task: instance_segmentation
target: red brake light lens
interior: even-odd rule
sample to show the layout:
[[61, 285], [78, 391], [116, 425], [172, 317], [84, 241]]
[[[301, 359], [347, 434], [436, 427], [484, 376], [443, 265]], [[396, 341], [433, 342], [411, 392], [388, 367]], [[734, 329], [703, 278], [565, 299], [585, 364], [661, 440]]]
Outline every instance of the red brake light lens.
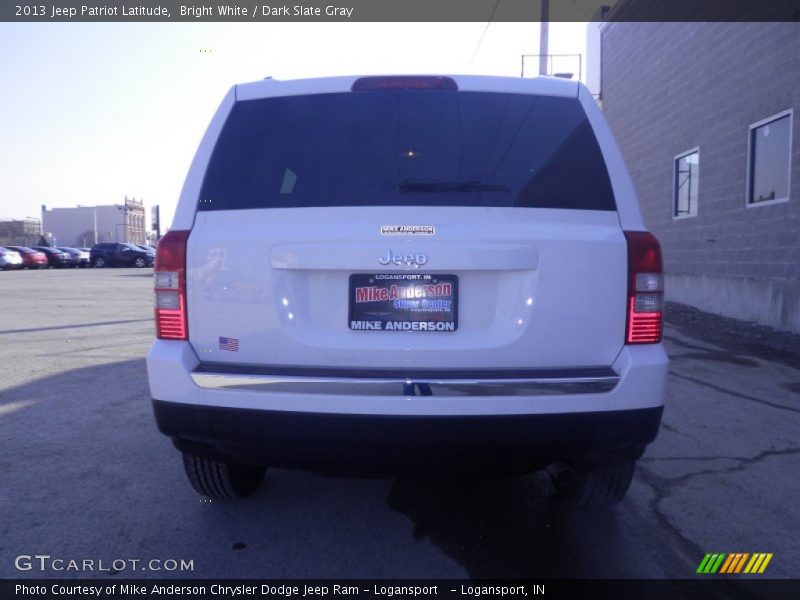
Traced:
[[186, 298], [186, 247], [190, 231], [169, 231], [159, 242], [156, 251], [154, 275], [156, 335], [158, 339], [188, 340], [188, 322]]
[[657, 343], [661, 341], [664, 302], [663, 295], [663, 267], [659, 242], [650, 232], [625, 231], [628, 250], [628, 297], [626, 339], [627, 344]]
[[352, 86], [352, 91], [408, 90], [442, 90], [457, 91], [458, 87], [455, 81], [451, 77], [429, 76], [375, 76], [371, 77], [363, 77], [356, 80]]

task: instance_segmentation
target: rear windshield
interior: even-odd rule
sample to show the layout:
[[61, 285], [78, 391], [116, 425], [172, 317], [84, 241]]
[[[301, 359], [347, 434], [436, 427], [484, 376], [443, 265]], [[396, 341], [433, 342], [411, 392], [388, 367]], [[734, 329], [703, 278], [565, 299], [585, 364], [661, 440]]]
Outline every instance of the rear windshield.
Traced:
[[198, 210], [340, 206], [475, 206], [615, 210], [615, 203], [603, 155], [578, 99], [517, 94], [437, 91], [375, 91], [282, 97], [236, 102], [215, 147], [204, 180], [198, 205]]

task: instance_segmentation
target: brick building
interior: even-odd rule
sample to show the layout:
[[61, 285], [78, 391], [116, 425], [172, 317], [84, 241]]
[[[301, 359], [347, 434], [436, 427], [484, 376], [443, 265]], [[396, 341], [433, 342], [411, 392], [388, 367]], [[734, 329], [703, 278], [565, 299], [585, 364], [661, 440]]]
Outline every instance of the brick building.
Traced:
[[[625, 157], [639, 195], [645, 222], [661, 241], [665, 259], [668, 298], [717, 313], [800, 332], [800, 23], [639, 23], [611, 22], [589, 27], [589, 52], [595, 51], [594, 72], [589, 74], [597, 98]], [[600, 44], [591, 44], [593, 34]], [[624, 0], [629, 5], [638, 0]]]
[[42, 237], [41, 224], [38, 219], [26, 218], [27, 219], [9, 220], [0, 220], [0, 246], [7, 245], [19, 245], [24, 246], [37, 245]]

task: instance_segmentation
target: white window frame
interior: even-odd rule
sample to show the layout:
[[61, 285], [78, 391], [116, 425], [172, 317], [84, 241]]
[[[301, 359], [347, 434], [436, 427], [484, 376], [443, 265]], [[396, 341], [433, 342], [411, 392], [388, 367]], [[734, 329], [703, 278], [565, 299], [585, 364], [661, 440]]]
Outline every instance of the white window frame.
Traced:
[[698, 174], [697, 178], [698, 186], [698, 192], [696, 202], [699, 200], [700, 195], [699, 191], [700, 167], [700, 147], [698, 146], [678, 154], [673, 157], [672, 184], [672, 194], [671, 203], [672, 201], [671, 211], [673, 220], [691, 218], [695, 218], [699, 212], [699, 201], [697, 204], [696, 214], [676, 215], [677, 201], [677, 194], [678, 190], [677, 185], [677, 165], [679, 159], [695, 153], [698, 155]]
[[[749, 125], [747, 135], [747, 153], [746, 176], [745, 203], [745, 208], [752, 208], [788, 202], [791, 196], [791, 168], [793, 147], [793, 107], [756, 122]], [[753, 174], [752, 139], [753, 131], [762, 126], [782, 118], [786, 116], [789, 116], [789, 144], [787, 160], [787, 169], [788, 173], [787, 186], [787, 194], [785, 197], [777, 198], [760, 202], [750, 202], [751, 179]]]

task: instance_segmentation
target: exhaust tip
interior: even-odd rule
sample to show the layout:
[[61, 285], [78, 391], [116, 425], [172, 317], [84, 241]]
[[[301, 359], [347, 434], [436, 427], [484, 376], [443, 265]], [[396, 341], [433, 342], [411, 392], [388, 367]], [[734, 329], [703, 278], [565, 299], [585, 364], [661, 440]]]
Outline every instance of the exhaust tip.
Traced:
[[545, 471], [551, 479], [553, 483], [556, 487], [561, 488], [573, 484], [575, 480], [575, 470], [564, 462], [560, 461], [556, 461], [546, 467]]

